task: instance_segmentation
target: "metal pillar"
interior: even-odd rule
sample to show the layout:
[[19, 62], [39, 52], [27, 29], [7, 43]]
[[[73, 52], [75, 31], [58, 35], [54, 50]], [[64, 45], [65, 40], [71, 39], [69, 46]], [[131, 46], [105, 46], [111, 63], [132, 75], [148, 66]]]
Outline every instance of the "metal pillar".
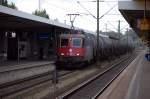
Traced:
[[19, 41], [19, 32], [17, 35], [17, 39], [18, 49], [17, 53], [18, 51], [17, 60], [19, 64], [20, 61], [20, 54]]
[[[119, 36], [118, 45], [120, 45], [121, 36], [120, 33], [120, 22], [122, 21], [118, 20], [118, 32]], [[118, 47], [116, 48], [120, 51], [121, 48], [119, 47], [118, 49]]]
[[120, 35], [120, 23], [121, 21], [119, 19], [118, 24], [118, 32]]
[[105, 35], [107, 35], [107, 23], [105, 24], [106, 26], [106, 30]]
[[41, 9], [41, 1], [39, 0], [39, 12]]
[[127, 54], [129, 52], [129, 48], [128, 39], [128, 27], [127, 29]]
[[99, 58], [100, 60], [99, 53], [99, 0], [97, 0], [97, 65], [99, 65]]

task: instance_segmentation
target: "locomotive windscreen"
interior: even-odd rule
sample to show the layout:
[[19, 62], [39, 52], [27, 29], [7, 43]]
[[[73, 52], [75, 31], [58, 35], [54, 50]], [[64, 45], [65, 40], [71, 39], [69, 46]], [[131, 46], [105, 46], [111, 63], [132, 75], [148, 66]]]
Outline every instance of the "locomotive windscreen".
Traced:
[[60, 43], [61, 47], [67, 47], [68, 45], [69, 39], [65, 38], [62, 38], [61, 41], [61, 45]]
[[82, 38], [72, 38], [72, 46], [75, 47], [82, 47]]

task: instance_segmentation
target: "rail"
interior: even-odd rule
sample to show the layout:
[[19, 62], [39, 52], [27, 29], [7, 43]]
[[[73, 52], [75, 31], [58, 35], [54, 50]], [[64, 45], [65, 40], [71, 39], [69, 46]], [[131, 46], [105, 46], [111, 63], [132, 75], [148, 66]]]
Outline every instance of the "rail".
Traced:
[[[67, 92], [62, 95], [57, 97], [57, 99], [78, 99], [82, 98], [91, 99], [95, 99], [110, 85], [112, 81], [114, 81], [115, 78], [118, 77], [118, 76], [128, 65], [136, 56], [137, 55], [133, 55], [131, 58], [131, 56], [126, 58], [119, 62], [113, 65], [109, 68], [105, 70], [105, 71], [98, 74], [88, 80], [84, 82]], [[116, 72], [117, 69], [117, 74]], [[113, 73], [113, 77], [112, 75]]]

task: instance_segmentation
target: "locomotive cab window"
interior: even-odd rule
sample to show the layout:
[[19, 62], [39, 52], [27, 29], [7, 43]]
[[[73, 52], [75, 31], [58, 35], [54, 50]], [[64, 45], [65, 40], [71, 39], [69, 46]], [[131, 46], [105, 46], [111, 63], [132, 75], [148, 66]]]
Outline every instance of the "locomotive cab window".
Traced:
[[72, 46], [75, 47], [82, 47], [82, 38], [72, 38]]
[[66, 38], [61, 38], [60, 45], [62, 47], [67, 47], [68, 46], [68, 42], [70, 40]]

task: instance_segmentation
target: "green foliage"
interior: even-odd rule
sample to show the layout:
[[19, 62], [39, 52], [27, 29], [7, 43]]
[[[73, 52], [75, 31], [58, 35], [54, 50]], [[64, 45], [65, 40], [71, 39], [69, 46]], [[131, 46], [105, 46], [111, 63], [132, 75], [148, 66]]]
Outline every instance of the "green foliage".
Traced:
[[47, 13], [45, 9], [41, 10], [35, 10], [32, 14], [39, 16], [44, 17], [49, 19], [49, 15]]
[[18, 8], [14, 5], [16, 4], [11, 2], [11, 4], [8, 4], [9, 9], [10, 8], [16, 9]]
[[5, 6], [9, 5], [8, 4], [7, 0], [2, 0], [1, 3], [1, 5]]
[[16, 5], [14, 4], [16, 3], [11, 2], [9, 5], [7, 0], [2, 0], [0, 4], [7, 7], [14, 9], [17, 9]]

